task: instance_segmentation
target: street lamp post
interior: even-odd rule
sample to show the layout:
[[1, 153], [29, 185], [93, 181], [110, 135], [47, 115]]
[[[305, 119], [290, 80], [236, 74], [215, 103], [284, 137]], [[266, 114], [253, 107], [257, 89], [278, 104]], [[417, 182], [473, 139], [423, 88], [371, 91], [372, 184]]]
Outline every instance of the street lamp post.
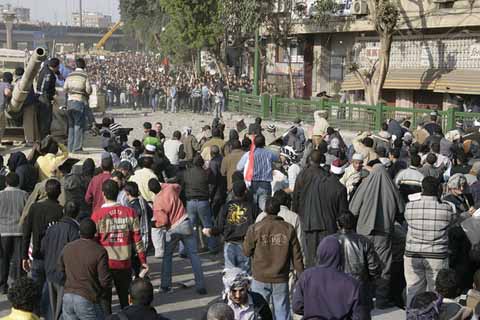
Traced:
[[5, 22], [6, 30], [6, 47], [9, 49], [13, 49], [13, 24], [16, 17], [15, 13], [10, 11], [4, 11], [2, 14]]
[[253, 93], [254, 95], [258, 95], [260, 94], [259, 85], [259, 81], [260, 65], [259, 67], [260, 62], [259, 41], [259, 27], [257, 27], [255, 33], [255, 43], [254, 64], [254, 78]]

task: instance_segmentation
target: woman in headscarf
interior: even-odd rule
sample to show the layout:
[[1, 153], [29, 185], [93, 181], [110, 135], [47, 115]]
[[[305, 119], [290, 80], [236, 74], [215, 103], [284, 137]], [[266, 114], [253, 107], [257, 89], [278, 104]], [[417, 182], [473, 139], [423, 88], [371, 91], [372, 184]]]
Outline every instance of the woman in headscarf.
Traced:
[[391, 306], [389, 294], [390, 271], [392, 260], [392, 235], [394, 231], [394, 226], [395, 220], [403, 223], [403, 216], [405, 205], [401, 196], [384, 166], [380, 164], [375, 164], [370, 170], [370, 174], [362, 181], [352, 198], [349, 207], [350, 211], [358, 218], [357, 229], [357, 233], [366, 236], [372, 241], [381, 261], [384, 266], [381, 277], [376, 284], [376, 304], [377, 308], [383, 308]]

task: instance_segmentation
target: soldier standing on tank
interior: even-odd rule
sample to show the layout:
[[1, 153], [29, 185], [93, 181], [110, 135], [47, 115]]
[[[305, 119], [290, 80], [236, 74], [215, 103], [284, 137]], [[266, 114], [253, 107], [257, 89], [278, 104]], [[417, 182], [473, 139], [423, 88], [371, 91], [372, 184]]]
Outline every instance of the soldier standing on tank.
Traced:
[[56, 92], [55, 86], [56, 84], [56, 74], [59, 70], [60, 62], [59, 58], [52, 58], [47, 62], [46, 62], [40, 72], [37, 84], [37, 91], [39, 102], [39, 110], [38, 114], [41, 139], [50, 134], [51, 125], [53, 117], [53, 103]]

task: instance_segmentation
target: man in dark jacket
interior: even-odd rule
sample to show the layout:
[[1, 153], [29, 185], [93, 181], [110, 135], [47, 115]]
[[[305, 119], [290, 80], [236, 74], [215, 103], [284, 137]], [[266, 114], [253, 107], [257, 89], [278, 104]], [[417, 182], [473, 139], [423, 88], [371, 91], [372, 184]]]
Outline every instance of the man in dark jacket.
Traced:
[[[62, 218], [63, 214], [63, 208], [58, 202], [58, 198], [61, 192], [61, 186], [59, 181], [54, 179], [48, 179], [45, 185], [45, 190], [47, 195], [47, 199], [32, 205], [25, 220], [23, 227], [22, 252], [22, 263], [23, 269], [28, 273], [31, 269], [33, 279], [43, 288], [46, 280], [46, 275], [44, 261], [44, 257], [41, 252], [41, 242], [49, 225], [54, 224]], [[41, 306], [41, 313], [47, 312], [48, 304], [48, 296], [43, 292]], [[32, 255], [33, 261], [30, 261], [28, 252], [31, 238], [32, 240]]]
[[233, 185], [234, 198], [223, 206], [218, 218], [216, 226], [212, 229], [211, 233], [215, 235], [223, 234], [225, 240], [224, 251], [225, 269], [234, 268], [239, 268], [250, 274], [250, 259], [243, 254], [242, 249], [242, 244], [248, 229], [250, 225], [254, 224], [255, 220], [259, 213], [259, 209], [252, 201], [247, 201], [247, 188], [244, 181], [236, 181]]
[[223, 159], [222, 155], [219, 153], [221, 152], [219, 146], [213, 145], [210, 149], [211, 159], [209, 164], [209, 168], [213, 177], [213, 182], [210, 186], [210, 195], [212, 211], [213, 217], [218, 217], [219, 212], [221, 208], [225, 202], [227, 185], [226, 179], [221, 173], [221, 166]]
[[82, 166], [75, 165], [77, 166], [73, 166], [71, 173], [68, 173], [64, 178], [64, 183], [63, 183], [65, 194], [65, 199], [67, 202], [72, 201], [75, 203], [79, 210], [78, 222], [84, 217], [90, 216], [91, 210], [85, 201], [84, 196], [87, 190], [88, 186], [88, 178], [83, 175]]
[[307, 269], [300, 277], [295, 288], [292, 302], [294, 313], [301, 315], [306, 319], [337, 319], [341, 320], [360, 319], [366, 319], [364, 309], [361, 304], [360, 291], [360, 283], [349, 275], [341, 271], [341, 247], [339, 241], [333, 236], [328, 236], [322, 240], [317, 249], [318, 266]]
[[38, 114], [40, 130], [40, 134], [41, 138], [47, 136], [50, 132], [53, 114], [53, 102], [56, 91], [55, 87], [56, 85], [56, 73], [59, 71], [60, 61], [58, 58], [53, 58], [46, 62], [43, 68], [41, 69], [37, 83], [37, 90], [36, 90], [39, 95], [39, 99], [40, 103], [39, 105], [40, 111]]
[[338, 216], [345, 212], [348, 212], [347, 191], [345, 187], [339, 182], [337, 178], [325, 171], [320, 165], [324, 157], [319, 150], [313, 150], [310, 156], [310, 165], [299, 174], [296, 181], [293, 201], [293, 211], [297, 213], [302, 221], [303, 229], [305, 234], [306, 252], [306, 267], [311, 267], [315, 265], [315, 249], [324, 237], [336, 233], [337, 229], [336, 221]]
[[15, 172], [19, 177], [19, 188], [29, 193], [33, 191], [37, 182], [38, 177], [38, 173], [34, 166], [30, 163], [28, 161], [24, 153], [19, 151], [11, 154], [7, 164], [10, 172]]
[[379, 258], [374, 249], [373, 245], [369, 239], [363, 236], [358, 234], [354, 231], [355, 225], [355, 218], [352, 213], [348, 212], [343, 214], [338, 218], [337, 222], [340, 229], [334, 236], [340, 243], [342, 256], [343, 271], [359, 281], [361, 286], [361, 293], [360, 297], [364, 300], [363, 305], [367, 306], [368, 318], [370, 318], [370, 311], [373, 306], [370, 291], [372, 281], [381, 277], [382, 267]]
[[[192, 163], [192, 167], [187, 169], [184, 174], [184, 185], [186, 201], [186, 206], [187, 214], [194, 228], [201, 225], [203, 228], [210, 229], [213, 227], [213, 221], [211, 209], [209, 201], [210, 196], [209, 185], [214, 182], [213, 177], [208, 171], [203, 169], [204, 161], [201, 155], [198, 154], [194, 156]], [[211, 252], [215, 252], [217, 250], [217, 242], [213, 236], [208, 239], [208, 248]]]
[[153, 286], [149, 280], [142, 278], [133, 279], [130, 289], [129, 299], [130, 305], [118, 313], [108, 316], [105, 320], [126, 320], [124, 319], [133, 320], [168, 320], [168, 319], [158, 314], [156, 310], [151, 306], [154, 296]]
[[[251, 319], [268, 320], [273, 319], [269, 305], [262, 295], [250, 290], [251, 277], [244, 271], [238, 268], [230, 268], [225, 270], [223, 275], [224, 293], [222, 297], [215, 300], [210, 303], [209, 306], [222, 302], [228, 305], [233, 310], [235, 315], [236, 315], [235, 320], [247, 320]], [[203, 319], [207, 319], [205, 314]]]
[[45, 268], [48, 288], [52, 319], [58, 320], [61, 314], [64, 288], [64, 274], [57, 272], [57, 266], [58, 258], [66, 244], [79, 238], [79, 225], [76, 219], [79, 212], [78, 206], [73, 202], [67, 202], [64, 208], [64, 217], [57, 223], [48, 228], [42, 241], [41, 249], [41, 253], [44, 258]]
[[252, 258], [252, 271], [253, 276], [252, 291], [259, 293], [268, 301], [272, 300], [272, 303], [276, 319], [280, 319], [291, 320], [289, 292], [289, 287], [288, 285], [291, 262], [293, 262], [293, 268], [299, 274], [303, 272], [304, 267], [300, 244], [298, 240], [293, 226], [286, 222], [281, 218], [277, 216], [280, 211], [281, 202], [275, 198], [270, 198], [266, 200], [265, 209], [267, 216], [261, 222], [251, 225], [248, 230], [243, 245], [243, 252], [245, 256]]

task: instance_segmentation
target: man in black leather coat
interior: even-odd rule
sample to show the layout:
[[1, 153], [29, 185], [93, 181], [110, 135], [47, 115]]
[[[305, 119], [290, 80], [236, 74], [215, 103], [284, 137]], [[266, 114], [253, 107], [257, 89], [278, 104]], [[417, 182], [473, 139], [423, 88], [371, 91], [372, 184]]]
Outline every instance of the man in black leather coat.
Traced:
[[369, 314], [372, 307], [372, 300], [373, 294], [370, 289], [375, 279], [380, 277], [382, 270], [381, 263], [372, 243], [369, 239], [364, 236], [360, 235], [355, 232], [355, 218], [351, 212], [346, 212], [339, 216], [337, 222], [339, 229], [338, 233], [334, 235], [340, 243], [342, 250], [342, 261], [343, 271], [361, 282], [362, 293], [360, 297], [367, 299], [362, 305], [370, 306], [370, 310], [365, 310]]

